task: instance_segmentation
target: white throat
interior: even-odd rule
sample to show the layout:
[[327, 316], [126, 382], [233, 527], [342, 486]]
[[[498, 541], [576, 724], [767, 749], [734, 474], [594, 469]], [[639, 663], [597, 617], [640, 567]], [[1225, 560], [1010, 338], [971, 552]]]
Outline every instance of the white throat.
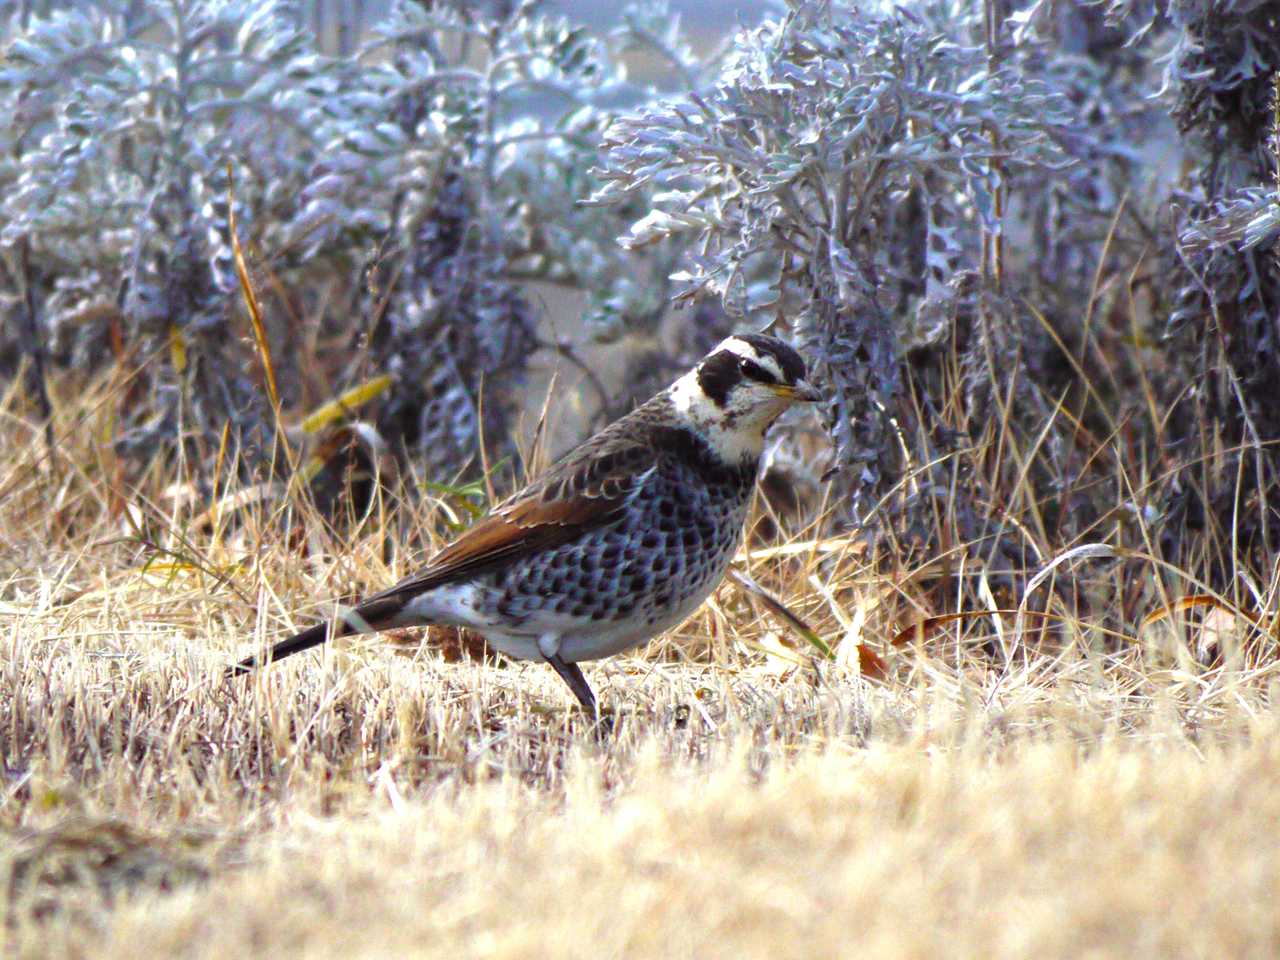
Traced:
[[678, 379], [668, 390], [677, 415], [705, 440], [716, 454], [726, 463], [736, 465], [746, 460], [757, 460], [763, 452], [765, 433], [773, 419], [760, 423], [717, 407], [706, 395], [699, 384], [696, 369]]

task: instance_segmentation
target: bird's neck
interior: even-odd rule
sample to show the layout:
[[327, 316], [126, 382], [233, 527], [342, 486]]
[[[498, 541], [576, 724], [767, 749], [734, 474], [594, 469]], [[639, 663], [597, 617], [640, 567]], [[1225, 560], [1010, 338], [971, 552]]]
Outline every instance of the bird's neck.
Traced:
[[709, 398], [698, 383], [696, 373], [692, 372], [680, 378], [668, 391], [668, 397], [674, 409], [676, 419], [706, 443], [712, 454], [728, 466], [736, 468], [755, 464], [762, 455], [766, 433], [773, 420], [758, 421], [744, 413], [722, 408]]

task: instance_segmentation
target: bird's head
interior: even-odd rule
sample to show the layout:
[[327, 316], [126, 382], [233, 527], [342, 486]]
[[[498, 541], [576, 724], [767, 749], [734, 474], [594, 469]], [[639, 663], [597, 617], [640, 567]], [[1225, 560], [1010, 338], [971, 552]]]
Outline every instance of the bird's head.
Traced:
[[675, 382], [670, 391], [677, 412], [727, 463], [758, 457], [763, 449], [764, 435], [773, 422], [793, 403], [818, 401], [822, 395], [807, 381], [805, 363], [799, 354], [782, 340], [761, 334], [737, 334], [724, 340], [692, 370]]

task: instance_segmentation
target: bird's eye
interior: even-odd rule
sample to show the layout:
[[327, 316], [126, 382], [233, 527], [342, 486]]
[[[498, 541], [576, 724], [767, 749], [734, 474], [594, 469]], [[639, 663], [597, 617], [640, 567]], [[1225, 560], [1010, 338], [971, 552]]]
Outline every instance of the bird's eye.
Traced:
[[760, 365], [749, 359], [745, 358], [740, 360], [739, 369], [746, 378], [765, 383], [775, 383], [776, 379], [769, 371]]

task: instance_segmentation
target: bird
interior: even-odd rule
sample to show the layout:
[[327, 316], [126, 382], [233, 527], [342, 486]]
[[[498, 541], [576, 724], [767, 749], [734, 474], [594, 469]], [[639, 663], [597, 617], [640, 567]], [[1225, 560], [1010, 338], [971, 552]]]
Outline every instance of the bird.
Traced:
[[614, 655], [648, 641], [690, 616], [720, 582], [741, 541], [768, 429], [790, 405], [820, 401], [801, 356], [783, 340], [755, 332], [728, 336], [671, 386], [585, 440], [430, 558], [421, 569], [388, 588], [321, 622], [227, 668], [232, 677], [323, 643], [330, 637], [425, 625], [463, 626], [481, 634], [490, 646], [513, 658], [546, 661], [562, 678], [585, 711], [599, 715], [595, 696], [578, 664]]

